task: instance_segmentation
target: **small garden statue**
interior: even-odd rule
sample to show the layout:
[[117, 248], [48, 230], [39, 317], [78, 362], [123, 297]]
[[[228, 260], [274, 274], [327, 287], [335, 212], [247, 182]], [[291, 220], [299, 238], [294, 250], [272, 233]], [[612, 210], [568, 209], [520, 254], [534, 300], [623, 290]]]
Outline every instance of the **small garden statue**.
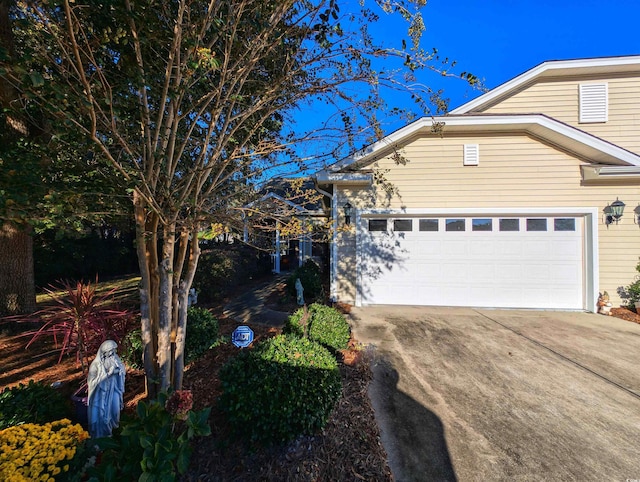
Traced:
[[197, 304], [198, 299], [198, 295], [196, 289], [194, 288], [189, 289], [188, 300], [187, 306], [190, 307]]
[[598, 306], [598, 312], [605, 315], [611, 315], [612, 302], [611, 304], [610, 298], [607, 291], [604, 291], [599, 297], [597, 304]]
[[90, 437], [95, 438], [111, 436], [113, 429], [119, 425], [120, 413], [124, 406], [123, 399], [126, 369], [116, 352], [117, 344], [114, 340], [106, 340], [101, 345], [95, 358], [89, 367], [88, 382], [88, 420]]
[[299, 278], [297, 278], [295, 283], [295, 287], [297, 295], [297, 304], [302, 307], [305, 303], [303, 294], [304, 290], [301, 282]]

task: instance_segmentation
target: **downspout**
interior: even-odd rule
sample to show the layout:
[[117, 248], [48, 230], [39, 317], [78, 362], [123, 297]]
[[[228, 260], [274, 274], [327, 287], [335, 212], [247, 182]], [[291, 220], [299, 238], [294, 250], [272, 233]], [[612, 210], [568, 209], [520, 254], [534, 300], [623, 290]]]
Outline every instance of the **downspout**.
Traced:
[[328, 197], [331, 201], [331, 211], [332, 227], [331, 232], [330, 255], [330, 299], [333, 303], [337, 301], [337, 203], [336, 184], [333, 184], [333, 193], [330, 193], [320, 188], [317, 181], [317, 178], [313, 178], [314, 186], [317, 192]]
[[276, 223], [276, 234], [275, 247], [274, 268], [273, 270], [275, 274], [280, 274], [280, 265], [281, 267], [280, 260], [280, 224], [278, 220]]
[[242, 211], [243, 227], [243, 242], [248, 245], [249, 240], [248, 227], [248, 223], [246, 214], [244, 210]]

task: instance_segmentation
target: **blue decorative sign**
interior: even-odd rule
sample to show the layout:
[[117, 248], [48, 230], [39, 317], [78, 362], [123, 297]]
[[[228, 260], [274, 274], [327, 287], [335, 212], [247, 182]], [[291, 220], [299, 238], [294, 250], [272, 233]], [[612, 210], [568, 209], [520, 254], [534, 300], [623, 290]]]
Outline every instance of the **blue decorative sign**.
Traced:
[[242, 325], [236, 328], [232, 335], [232, 342], [236, 347], [243, 348], [249, 346], [253, 342], [254, 338], [254, 334], [252, 330], [247, 326]]

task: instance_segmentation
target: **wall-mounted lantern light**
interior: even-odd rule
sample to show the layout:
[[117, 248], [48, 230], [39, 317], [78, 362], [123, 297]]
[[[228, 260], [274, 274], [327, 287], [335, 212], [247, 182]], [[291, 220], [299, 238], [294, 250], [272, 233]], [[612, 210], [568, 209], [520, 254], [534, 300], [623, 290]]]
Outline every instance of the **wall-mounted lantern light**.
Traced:
[[611, 224], [615, 221], [616, 225], [620, 219], [623, 215], [624, 209], [626, 204], [618, 199], [605, 208], [606, 220], [607, 225]]
[[344, 212], [345, 222], [346, 225], [350, 225], [352, 212], [353, 208], [351, 204], [348, 201], [343, 207]]

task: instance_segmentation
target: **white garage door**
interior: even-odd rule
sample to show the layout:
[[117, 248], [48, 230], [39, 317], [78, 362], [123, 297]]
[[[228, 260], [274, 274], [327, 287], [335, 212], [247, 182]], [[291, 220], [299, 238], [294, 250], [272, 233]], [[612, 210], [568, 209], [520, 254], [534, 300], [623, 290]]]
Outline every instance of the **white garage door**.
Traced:
[[583, 240], [584, 224], [582, 217], [537, 216], [533, 217], [474, 217], [452, 216], [400, 218], [362, 217], [360, 226], [358, 247], [360, 255], [358, 282], [362, 304], [391, 304], [564, 309], [583, 309], [585, 305]]

